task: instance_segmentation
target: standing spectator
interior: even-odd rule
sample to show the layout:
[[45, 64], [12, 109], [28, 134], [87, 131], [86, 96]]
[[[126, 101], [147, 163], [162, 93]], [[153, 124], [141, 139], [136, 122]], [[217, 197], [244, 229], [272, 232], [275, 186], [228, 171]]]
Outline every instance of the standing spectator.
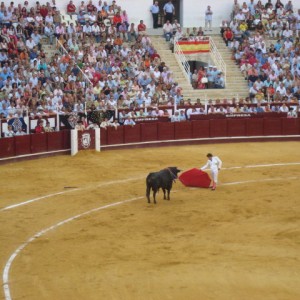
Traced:
[[153, 5], [151, 6], [150, 11], [152, 13], [153, 21], [153, 27], [154, 29], [158, 28], [158, 22], [159, 8], [158, 1], [155, 1]]
[[212, 18], [213, 12], [211, 10], [211, 6], [207, 6], [207, 10], [205, 12], [205, 30], [207, 30], [212, 31], [211, 27], [212, 23]]
[[166, 41], [170, 41], [171, 37], [172, 37], [173, 27], [169, 20], [167, 20], [163, 27], [163, 30], [164, 36], [166, 40]]
[[165, 17], [165, 21], [169, 20], [170, 22], [171, 23], [172, 23], [173, 17], [175, 14], [175, 8], [172, 2], [172, 0], [170, 0], [164, 5], [163, 9]]

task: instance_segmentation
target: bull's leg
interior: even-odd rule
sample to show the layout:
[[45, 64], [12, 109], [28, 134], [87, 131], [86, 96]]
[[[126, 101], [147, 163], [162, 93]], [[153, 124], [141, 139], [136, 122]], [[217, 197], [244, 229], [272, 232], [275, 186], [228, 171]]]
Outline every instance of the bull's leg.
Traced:
[[167, 199], [170, 200], [170, 189], [167, 189], [168, 195], [167, 194]]
[[164, 198], [162, 199], [166, 200], [166, 189], [163, 188]]
[[153, 189], [153, 192], [154, 204], [156, 204], [156, 196], [157, 190]]
[[146, 192], [146, 196], [148, 200], [148, 203], [150, 203], [150, 187], [147, 187]]

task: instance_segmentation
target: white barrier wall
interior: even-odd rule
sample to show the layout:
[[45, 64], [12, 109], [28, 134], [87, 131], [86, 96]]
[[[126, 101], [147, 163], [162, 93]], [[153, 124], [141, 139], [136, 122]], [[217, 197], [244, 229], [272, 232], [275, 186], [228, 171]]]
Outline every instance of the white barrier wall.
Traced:
[[[210, 5], [213, 12], [213, 16], [212, 27], [219, 27], [221, 20], [225, 20], [229, 19], [234, 0], [178, 0], [180, 3], [180, 7], [181, 25], [184, 27], [197, 27], [201, 26], [204, 27], [204, 19], [207, 6]], [[149, 29], [152, 27], [152, 16], [149, 10], [154, 1], [150, 0], [116, 0], [116, 3], [126, 10], [129, 16], [130, 21], [137, 24], [142, 18]], [[56, 5], [62, 12], [66, 11], [66, 7], [70, 0], [56, 1]], [[294, 7], [299, 8], [299, 0], [293, 1]], [[73, 0], [73, 3], [78, 7], [81, 1], [82, 0]], [[30, 5], [35, 5], [36, 0], [28, 0]], [[51, 0], [40, 0], [40, 4], [46, 3], [47, 1], [51, 2]], [[15, 5], [19, 3], [24, 3], [24, 0], [20, 1], [14, 1]], [[280, 0], [285, 5], [288, 1], [286, 0]], [[112, 0], [107, 0], [108, 5], [112, 3]], [[94, 4], [98, 3], [98, 0], [93, 0]], [[241, 0], [237, 0], [241, 4], [245, 1]], [[263, 0], [262, 3], [265, 4], [268, 0]], [[251, 1], [246, 0], [246, 4]], [[276, 0], [272, 0], [273, 5]], [[88, 4], [88, 1], [84, 2]]]

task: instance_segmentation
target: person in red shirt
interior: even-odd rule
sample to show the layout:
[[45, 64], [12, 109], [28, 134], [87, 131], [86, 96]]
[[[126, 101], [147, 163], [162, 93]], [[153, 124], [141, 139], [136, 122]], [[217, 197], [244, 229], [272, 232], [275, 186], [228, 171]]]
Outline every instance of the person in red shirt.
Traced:
[[140, 22], [138, 26], [137, 27], [138, 33], [140, 34], [145, 33], [146, 29], [146, 26], [143, 22], [143, 20], [140, 20]]
[[228, 43], [233, 41], [234, 37], [234, 34], [232, 30], [228, 27], [227, 27], [224, 32], [223, 34], [223, 38], [226, 44], [227, 47], [228, 45]]
[[37, 126], [35, 128], [35, 133], [44, 133], [45, 131], [43, 125], [43, 121], [41, 118], [39, 121], [38, 119]]
[[73, 2], [74, 1], [70, 0], [69, 4], [67, 6], [67, 14], [72, 15], [76, 14], [76, 7]]
[[48, 14], [48, 9], [46, 5], [42, 5], [41, 9], [40, 7], [40, 12], [41, 16], [45, 19], [45, 18]]
[[95, 6], [93, 5], [92, 0], [90, 0], [88, 4], [87, 5], [87, 10], [90, 14], [93, 10], [94, 11]]
[[113, 20], [113, 24], [116, 25], [117, 30], [122, 23], [122, 19], [119, 12], [118, 12], [114, 15]]

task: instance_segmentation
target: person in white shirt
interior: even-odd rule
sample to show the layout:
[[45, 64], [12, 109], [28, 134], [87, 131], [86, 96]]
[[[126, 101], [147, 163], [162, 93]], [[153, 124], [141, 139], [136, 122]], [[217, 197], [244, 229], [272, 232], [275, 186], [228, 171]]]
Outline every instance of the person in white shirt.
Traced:
[[215, 156], [214, 156], [210, 153], [209, 153], [205, 156], [207, 156], [208, 160], [206, 164], [201, 168], [199, 169], [204, 170], [209, 167], [211, 169], [212, 183], [212, 184], [211, 188], [213, 192], [216, 188], [216, 187], [218, 180], [218, 173], [222, 166], [222, 162], [219, 157]]
[[167, 22], [163, 25], [163, 29], [164, 35], [166, 39], [166, 41], [169, 41], [173, 33], [173, 27], [169, 20], [167, 20]]

